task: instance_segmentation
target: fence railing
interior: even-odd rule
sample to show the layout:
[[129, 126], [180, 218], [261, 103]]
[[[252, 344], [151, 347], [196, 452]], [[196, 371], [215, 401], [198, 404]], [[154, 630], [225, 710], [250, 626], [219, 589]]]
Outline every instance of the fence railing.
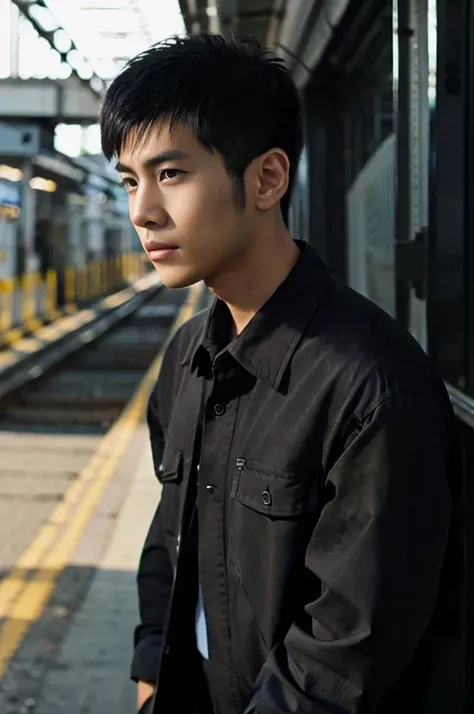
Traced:
[[19, 336], [59, 317], [61, 314], [75, 312], [78, 308], [107, 295], [142, 276], [150, 267], [142, 253], [128, 253], [106, 259], [90, 262], [81, 267], [69, 266], [59, 271], [51, 269], [42, 274], [38, 272], [29, 273], [17, 278], [0, 279], [0, 346], [12, 343]]

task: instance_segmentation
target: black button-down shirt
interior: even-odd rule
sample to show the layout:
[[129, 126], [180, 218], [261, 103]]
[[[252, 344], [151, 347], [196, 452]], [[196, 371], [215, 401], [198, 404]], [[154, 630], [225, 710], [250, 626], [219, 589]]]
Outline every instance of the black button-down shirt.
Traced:
[[[164, 358], [160, 379], [148, 406], [153, 459], [164, 492], [145, 545], [138, 575], [141, 623], [137, 629], [132, 677], [158, 681], [154, 712], [185, 714], [197, 693], [182, 684], [200, 668], [194, 632], [198, 569], [203, 591], [209, 646], [206, 680], [216, 714], [273, 713], [355, 714], [460, 711], [462, 704], [463, 561], [462, 473], [451, 408], [443, 385], [419, 345], [379, 308], [332, 278], [310, 247], [299, 244], [302, 254], [290, 274], [239, 336], [229, 342], [232, 320], [226, 305], [217, 299], [210, 311], [195, 316], [174, 335]], [[200, 471], [196, 480], [196, 456], [200, 451]]]

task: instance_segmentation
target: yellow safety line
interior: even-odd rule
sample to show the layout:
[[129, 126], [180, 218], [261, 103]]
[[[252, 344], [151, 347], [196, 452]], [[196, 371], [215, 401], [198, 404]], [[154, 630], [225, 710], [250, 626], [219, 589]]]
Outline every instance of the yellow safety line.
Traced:
[[20, 359], [19, 355], [15, 353], [9, 352], [4, 353], [0, 352], [0, 368], [3, 368], [15, 363]]
[[18, 351], [23, 352], [32, 353], [39, 350], [42, 346], [42, 343], [34, 337], [26, 337], [16, 341], [14, 344], [14, 349]]
[[[144, 414], [149, 394], [155, 383], [161, 367], [162, 350], [150, 367], [122, 414], [102, 440], [91, 460], [67, 490], [61, 502], [16, 563], [9, 576], [0, 583], [0, 616], [6, 619], [0, 631], [0, 678], [26, 635], [32, 623], [40, 617], [54, 588], [58, 577], [67, 564], [97, 506]], [[201, 284], [190, 288], [188, 298], [180, 310], [170, 330], [170, 335], [188, 319], [193, 316], [202, 290]], [[28, 571], [40, 568], [31, 579], [27, 580]]]

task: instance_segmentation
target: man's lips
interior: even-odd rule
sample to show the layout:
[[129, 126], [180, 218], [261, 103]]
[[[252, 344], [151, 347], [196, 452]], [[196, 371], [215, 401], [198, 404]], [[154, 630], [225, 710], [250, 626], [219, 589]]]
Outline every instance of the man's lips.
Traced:
[[145, 246], [145, 249], [150, 258], [154, 262], [158, 262], [165, 259], [174, 253], [179, 247], [171, 244], [160, 243], [156, 242]]

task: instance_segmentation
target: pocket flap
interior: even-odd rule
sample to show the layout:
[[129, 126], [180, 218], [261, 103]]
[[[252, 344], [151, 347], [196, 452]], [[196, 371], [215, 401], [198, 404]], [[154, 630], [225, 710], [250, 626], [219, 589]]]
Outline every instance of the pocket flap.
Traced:
[[172, 446], [169, 442], [166, 442], [164, 447], [162, 461], [158, 474], [158, 478], [161, 483], [173, 482], [178, 483], [182, 480], [183, 472], [183, 454]]
[[247, 461], [245, 467], [236, 473], [236, 482], [233, 494], [236, 500], [243, 505], [270, 517], [282, 518], [296, 516], [307, 511], [315, 510], [315, 499], [310, 495], [317, 489], [311, 489], [308, 479], [302, 473], [290, 472], [274, 472], [269, 468]]

